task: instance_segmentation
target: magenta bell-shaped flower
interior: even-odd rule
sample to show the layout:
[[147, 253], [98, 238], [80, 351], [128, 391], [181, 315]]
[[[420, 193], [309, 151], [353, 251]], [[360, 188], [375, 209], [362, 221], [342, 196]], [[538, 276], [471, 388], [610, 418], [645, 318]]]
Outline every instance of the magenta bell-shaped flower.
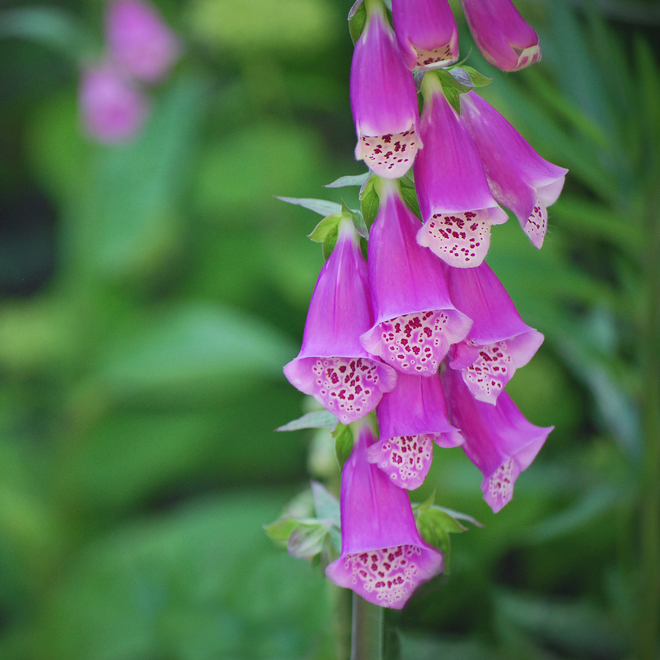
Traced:
[[373, 355], [378, 356], [401, 372], [415, 375], [430, 376], [436, 373], [451, 344], [457, 343], [466, 337], [472, 321], [454, 307], [450, 299], [440, 260], [416, 243], [416, 234], [421, 225], [400, 196], [399, 183], [380, 179], [376, 184], [380, 199], [378, 215], [370, 231], [368, 262], [371, 293], [375, 317], [374, 325], [359, 338], [363, 346]]
[[341, 513], [341, 556], [326, 568], [326, 577], [339, 586], [351, 589], [368, 601], [382, 607], [402, 609], [419, 585], [443, 571], [443, 554], [422, 540], [417, 529], [407, 492], [395, 486], [385, 473], [367, 461], [367, 451], [374, 441], [372, 431], [364, 424], [359, 434], [350, 456], [343, 467], [340, 499]]
[[421, 486], [429, 470], [433, 455], [433, 442], [444, 448], [459, 446], [463, 441], [462, 437], [448, 420], [445, 398], [439, 372], [430, 377], [413, 376], [399, 373], [396, 386], [391, 392], [384, 395], [376, 410], [379, 428], [380, 440], [368, 448], [367, 455], [368, 461], [378, 466], [399, 487], [412, 490]]
[[115, 0], [108, 5], [106, 17], [106, 31], [109, 49], [112, 59], [127, 72], [144, 81], [152, 83], [163, 79], [180, 56], [181, 46], [179, 39], [163, 20], [153, 5], [141, 0]]
[[412, 75], [401, 59], [394, 35], [381, 2], [371, 2], [366, 4], [368, 15], [365, 27], [355, 46], [351, 69], [350, 85], [351, 105], [358, 138], [355, 155], [358, 160], [364, 160], [368, 167], [378, 175], [387, 178], [399, 178], [411, 167], [420, 144], [418, 133], [418, 108], [417, 95]]
[[508, 121], [490, 105], [473, 91], [461, 96], [461, 114], [477, 146], [494, 197], [500, 203], [513, 211], [534, 246], [541, 249], [547, 226], [547, 207], [556, 201], [563, 187], [568, 170], [554, 165], [540, 157]]
[[504, 71], [515, 71], [526, 67], [541, 59], [541, 51], [537, 34], [523, 19], [511, 0], [461, 0], [462, 5], [471, 33], [480, 52], [488, 62]]
[[148, 102], [144, 94], [127, 79], [125, 75], [110, 64], [101, 64], [85, 69], [82, 74], [79, 92], [79, 105], [84, 129], [89, 136], [102, 143], [113, 144], [124, 142], [133, 138], [140, 132], [148, 113]]
[[451, 299], [457, 307], [474, 321], [465, 341], [452, 347], [450, 367], [461, 371], [464, 382], [477, 400], [494, 404], [517, 369], [529, 362], [544, 340], [543, 335], [523, 322], [506, 290], [489, 266], [484, 261], [480, 266], [470, 269], [445, 268]]
[[420, 127], [420, 132], [424, 146], [419, 152], [414, 165], [415, 182], [424, 225], [417, 233], [417, 243], [428, 248], [451, 266], [462, 268], [478, 266], [486, 256], [490, 243], [490, 229], [492, 224], [503, 224], [507, 219], [507, 214], [499, 207], [490, 190], [477, 148], [466, 126], [444, 96], [438, 77], [432, 73], [426, 73], [423, 82], [424, 106]]
[[306, 394], [311, 395], [345, 424], [358, 420], [373, 410], [379, 402], [383, 393], [391, 391], [396, 383], [396, 371], [367, 353], [359, 341], [360, 335], [372, 326], [372, 319], [367, 266], [360, 249], [359, 238], [350, 219], [345, 217], [340, 223], [338, 240], [332, 253], [322, 268], [311, 300], [305, 327], [301, 351], [298, 356], [284, 367], [284, 374], [295, 387]]
[[458, 58], [458, 33], [455, 20], [447, 0], [392, 0], [392, 15], [398, 46], [404, 62], [410, 70], [420, 69], [422, 70], [447, 66], [454, 63]]
[[532, 463], [553, 427], [538, 427], [527, 421], [506, 392], [501, 393], [495, 405], [477, 401], [472, 395], [458, 371], [449, 368], [442, 376], [446, 391], [448, 409], [452, 422], [459, 427], [464, 440], [463, 448], [467, 456], [483, 474], [482, 489], [486, 501], [496, 513], [511, 500], [515, 481], [520, 473]]

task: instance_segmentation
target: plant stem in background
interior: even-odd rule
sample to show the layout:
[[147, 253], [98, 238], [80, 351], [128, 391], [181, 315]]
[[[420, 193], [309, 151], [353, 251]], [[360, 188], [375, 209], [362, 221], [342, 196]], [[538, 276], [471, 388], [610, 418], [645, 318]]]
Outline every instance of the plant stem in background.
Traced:
[[381, 607], [368, 602], [353, 591], [352, 628], [352, 647], [351, 660], [383, 660], [383, 643], [384, 611]]

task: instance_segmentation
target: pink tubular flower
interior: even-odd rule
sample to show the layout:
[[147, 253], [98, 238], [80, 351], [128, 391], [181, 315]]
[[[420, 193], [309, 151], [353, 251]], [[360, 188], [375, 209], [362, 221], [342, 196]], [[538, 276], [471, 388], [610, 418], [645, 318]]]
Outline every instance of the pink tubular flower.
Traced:
[[450, 367], [461, 371], [464, 382], [477, 400], [494, 404], [508, 382], [513, 376], [516, 369], [528, 363], [543, 342], [544, 336], [523, 322], [506, 290], [486, 262], [475, 268], [465, 269], [445, 268], [451, 297], [457, 308], [474, 320], [466, 340], [452, 347]]
[[446, 391], [448, 409], [453, 423], [459, 426], [464, 440], [463, 448], [468, 457], [483, 474], [482, 489], [486, 501], [496, 513], [511, 500], [515, 481], [520, 473], [530, 465], [554, 427], [538, 427], [527, 421], [506, 392], [501, 393], [495, 405], [475, 400], [459, 373], [449, 368], [442, 376]]
[[554, 165], [540, 157], [507, 120], [475, 92], [461, 95], [461, 114], [474, 139], [480, 154], [493, 195], [498, 202], [511, 209], [516, 215], [523, 229], [535, 247], [541, 248], [547, 227], [547, 207], [556, 201], [563, 187], [568, 170]]
[[165, 77], [180, 55], [181, 47], [179, 39], [165, 23], [153, 5], [141, 0], [115, 0], [109, 4], [106, 19], [106, 32], [111, 57], [130, 74], [147, 82], [157, 82]]
[[368, 601], [383, 607], [401, 609], [419, 585], [443, 571], [443, 554], [422, 540], [417, 530], [407, 493], [393, 484], [383, 472], [367, 461], [367, 450], [375, 442], [370, 429], [365, 425], [361, 430], [352, 452], [343, 469], [340, 500], [342, 544], [341, 556], [326, 568], [326, 577], [339, 586], [351, 589]]
[[375, 317], [374, 325], [359, 338], [363, 345], [371, 355], [377, 355], [403, 373], [425, 376], [431, 376], [436, 373], [451, 344], [461, 341], [467, 334], [471, 324], [470, 319], [456, 309], [450, 299], [440, 261], [432, 254], [417, 244], [415, 237], [420, 224], [401, 197], [398, 182], [380, 180], [376, 183], [380, 198], [378, 215], [370, 231], [368, 262], [371, 293]]
[[388, 178], [399, 178], [411, 167], [420, 143], [417, 133], [418, 117], [417, 95], [412, 75], [403, 62], [397, 47], [394, 34], [389, 24], [383, 7], [379, 3], [374, 7], [369, 3], [367, 22], [363, 32], [356, 44], [352, 60], [350, 84], [351, 106], [358, 137], [355, 155], [358, 160], [363, 160], [377, 175]]
[[458, 33], [456, 23], [447, 0], [392, 0], [392, 14], [397, 41], [402, 58], [409, 69], [427, 69], [447, 66], [454, 63], [458, 58]]
[[337, 245], [321, 270], [311, 301], [306, 322], [301, 350], [298, 356], [284, 367], [285, 376], [299, 390], [314, 397], [344, 424], [358, 420], [374, 409], [384, 393], [393, 389], [396, 382], [396, 371], [369, 355], [360, 343], [358, 336], [373, 325], [369, 293], [367, 265], [360, 251], [359, 239], [350, 218], [341, 220]]
[[488, 62], [504, 71], [515, 71], [526, 67], [541, 59], [541, 51], [537, 34], [525, 21], [510, 0], [461, 0], [462, 5], [471, 33], [480, 52]]
[[439, 372], [430, 377], [413, 376], [399, 373], [395, 389], [384, 395], [376, 411], [381, 439], [367, 450], [367, 460], [382, 469], [397, 486], [411, 490], [421, 486], [431, 465], [434, 441], [439, 447], [456, 447], [464, 441], [448, 420], [444, 393]]
[[415, 181], [424, 225], [417, 234], [417, 243], [428, 248], [451, 266], [464, 268], [478, 266], [486, 256], [489, 247], [491, 224], [501, 224], [507, 220], [507, 215], [498, 205], [490, 191], [479, 153], [467, 128], [445, 97], [436, 74], [428, 73], [424, 77], [422, 88], [425, 102], [420, 127], [420, 133], [424, 146], [417, 156], [414, 167]]
[[101, 143], [114, 144], [128, 141], [137, 135], [144, 124], [148, 111], [148, 102], [144, 95], [119, 71], [106, 63], [83, 70], [79, 93], [79, 105], [84, 127], [88, 135]]

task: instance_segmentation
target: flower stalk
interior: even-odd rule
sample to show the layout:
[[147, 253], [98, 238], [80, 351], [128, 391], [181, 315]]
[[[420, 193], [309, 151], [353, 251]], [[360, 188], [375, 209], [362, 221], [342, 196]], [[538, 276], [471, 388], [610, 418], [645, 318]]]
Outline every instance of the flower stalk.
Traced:
[[352, 628], [352, 647], [351, 660], [381, 660], [383, 656], [384, 608], [367, 601], [353, 591]]

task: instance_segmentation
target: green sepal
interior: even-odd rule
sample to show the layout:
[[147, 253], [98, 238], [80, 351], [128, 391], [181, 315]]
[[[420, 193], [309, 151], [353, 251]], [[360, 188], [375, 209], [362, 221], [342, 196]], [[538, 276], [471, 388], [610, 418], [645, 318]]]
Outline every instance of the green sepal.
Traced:
[[414, 184], [409, 179], [405, 178], [400, 179], [400, 191], [401, 195], [409, 209], [421, 220], [422, 220], [421, 212]]
[[363, 174], [351, 176], [343, 176], [329, 184], [324, 185], [324, 188], [337, 188], [353, 186], [357, 186], [362, 187], [373, 174], [369, 171]]
[[371, 227], [377, 216], [379, 205], [379, 199], [375, 190], [373, 176], [366, 181], [361, 190], [359, 197], [361, 204], [361, 208], [362, 216], [367, 227]]
[[462, 66], [460, 67], [455, 67], [451, 70], [452, 72], [459, 68], [463, 70], [468, 74], [474, 88], [487, 86], [494, 80], [485, 76], [472, 67], [468, 66]]
[[311, 484], [316, 517], [320, 519], [328, 520], [338, 527], [340, 526], [340, 504], [336, 497], [331, 494], [322, 484], [316, 481], [312, 481]]
[[326, 217], [318, 223], [312, 232], [308, 236], [313, 242], [323, 243], [333, 235], [336, 237], [342, 216], [341, 212], [334, 214]]
[[272, 523], [263, 526], [264, 531], [270, 539], [285, 547], [294, 528], [299, 524], [298, 521], [291, 517], [285, 517], [277, 520]]
[[349, 32], [353, 42], [355, 44], [360, 37], [366, 24], [367, 16], [366, 8], [363, 0], [356, 0], [356, 1], [349, 12], [348, 17], [348, 22]]
[[302, 523], [298, 523], [292, 530], [287, 543], [287, 550], [289, 554], [297, 558], [311, 560], [323, 550], [324, 546], [330, 540], [327, 538], [330, 528], [330, 524], [313, 519]]
[[295, 205], [301, 206], [317, 213], [323, 216], [329, 216], [335, 214], [341, 213], [341, 205], [335, 202], [325, 200], [310, 198], [295, 198], [275, 196], [276, 199]]
[[359, 236], [360, 236], [366, 240], [368, 240], [369, 232], [362, 215], [360, 211], [354, 211], [348, 208], [346, 204], [342, 200], [342, 212], [345, 216], [350, 215], [351, 219], [352, 217], [353, 224]]
[[334, 232], [336, 233], [330, 235], [327, 239], [323, 241], [322, 248], [325, 261], [330, 257], [335, 246], [338, 238], [338, 232]]
[[352, 431], [350, 426], [339, 423], [332, 433], [332, 436], [335, 440], [335, 449], [336, 455], [340, 468], [343, 468], [344, 464], [351, 454], [354, 440]]
[[455, 69], [450, 72], [445, 70], [437, 70], [433, 72], [437, 75], [446, 94], [446, 89], [449, 88], [455, 90], [457, 94], [470, 92], [474, 88], [469, 76], [465, 71], [459, 68], [460, 69]]
[[334, 429], [338, 422], [337, 418], [330, 412], [324, 410], [322, 411], [314, 411], [306, 414], [301, 417], [275, 429], [276, 432], [293, 431], [313, 428], [317, 429], [321, 428]]

